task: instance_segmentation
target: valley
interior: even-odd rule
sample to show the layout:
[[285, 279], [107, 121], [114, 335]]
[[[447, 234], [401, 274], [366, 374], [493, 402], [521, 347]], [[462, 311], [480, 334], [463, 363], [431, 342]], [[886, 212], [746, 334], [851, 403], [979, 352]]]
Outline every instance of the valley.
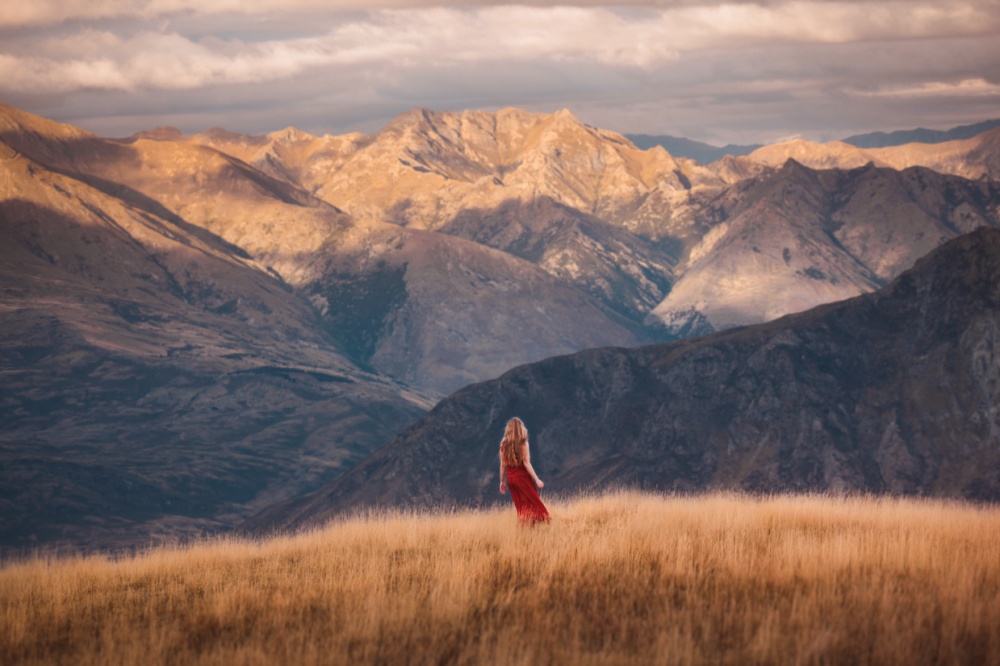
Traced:
[[[967, 356], [989, 342], [990, 319], [946, 319], [963, 331], [959, 346], [946, 336], [901, 343], [863, 316], [837, 327], [818, 314], [779, 318], [837, 301], [892, 304], [899, 280], [921, 257], [946, 244], [957, 266], [994, 260], [954, 240], [981, 227], [1000, 227], [1000, 188], [994, 179], [995, 130], [959, 141], [881, 148], [776, 145], [704, 165], [658, 147], [642, 151], [620, 134], [586, 125], [569, 113], [411, 111], [372, 135], [314, 136], [291, 128], [257, 137], [214, 129], [190, 137], [164, 127], [123, 139], [104, 138], [0, 105], [0, 224], [5, 240], [0, 252], [0, 466], [1, 543], [14, 551], [40, 546], [124, 548], [153, 539], [163, 543], [246, 526], [289, 526], [371, 503], [483, 502], [495, 425], [518, 408], [538, 426], [544, 466], [568, 489], [626, 483], [650, 488], [855, 489], [989, 499], [1000, 491], [988, 450], [995, 396], [955, 375], [955, 363], [984, 364], [981, 387], [989, 386], [993, 356]], [[915, 383], [913, 400], [889, 395], [911, 358], [890, 354], [899, 346], [965, 401], [933, 417], [961, 432], [964, 418], [975, 428], [937, 441], [912, 416], [943, 399], [943, 389]], [[957, 290], [894, 306], [905, 320], [913, 308], [986, 307]], [[443, 455], [456, 468], [417, 490], [394, 465], [432, 470]], [[661, 378], [659, 355], [681, 358], [689, 358]], [[788, 354], [813, 344], [822, 348], [809, 363]], [[863, 361], [845, 359], [864, 340], [873, 346]], [[701, 384], [718, 375], [736, 394]], [[766, 383], [776, 388], [770, 403], [755, 397]], [[988, 253], [994, 238], [982, 232], [974, 237]]]

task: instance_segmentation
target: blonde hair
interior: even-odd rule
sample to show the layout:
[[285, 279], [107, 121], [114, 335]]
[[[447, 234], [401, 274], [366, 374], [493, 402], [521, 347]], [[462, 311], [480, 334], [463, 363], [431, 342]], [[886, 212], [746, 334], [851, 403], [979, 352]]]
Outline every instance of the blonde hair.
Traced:
[[503, 438], [500, 443], [499, 456], [502, 464], [506, 467], [516, 467], [523, 464], [525, 450], [528, 440], [528, 432], [523, 422], [517, 417], [513, 417], [508, 421]]

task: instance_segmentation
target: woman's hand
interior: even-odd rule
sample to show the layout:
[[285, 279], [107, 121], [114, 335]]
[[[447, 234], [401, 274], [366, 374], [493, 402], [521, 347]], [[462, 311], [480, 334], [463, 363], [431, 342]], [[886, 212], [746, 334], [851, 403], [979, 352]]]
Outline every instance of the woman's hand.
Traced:
[[544, 488], [544, 482], [540, 481], [542, 480], [536, 478], [535, 481], [538, 488], [540, 489]]
[[501, 480], [499, 488], [501, 494], [503, 494], [506, 492], [507, 486], [505, 482]]

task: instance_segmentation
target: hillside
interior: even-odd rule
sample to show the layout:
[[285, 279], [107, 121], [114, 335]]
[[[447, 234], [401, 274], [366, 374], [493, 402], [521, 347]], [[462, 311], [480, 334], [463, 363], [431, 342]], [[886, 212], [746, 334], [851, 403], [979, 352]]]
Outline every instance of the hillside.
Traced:
[[495, 380], [468, 387], [450, 396], [352, 470], [318, 492], [268, 510], [250, 525], [301, 525], [358, 507], [489, 503], [496, 500], [496, 447], [507, 419], [519, 415], [531, 430], [535, 467], [550, 487], [568, 491], [624, 485], [657, 490], [691, 491], [708, 488], [738, 488], [765, 492], [816, 490], [851, 491], [1000, 499], [1000, 430], [996, 333], [1000, 330], [1000, 231], [983, 229], [948, 242], [880, 291], [771, 322], [677, 343], [632, 349], [597, 349], [517, 368]]
[[530, 530], [519, 529], [512, 509], [356, 517], [295, 537], [260, 542], [224, 541], [178, 550], [157, 550], [115, 561], [99, 558], [33, 561], [0, 568], [0, 661], [6, 664], [47, 663], [99, 664], [120, 660], [143, 664], [514, 663], [554, 664], [691, 663], [997, 663], [1000, 647], [997, 583], [1000, 578], [1000, 510], [938, 501], [858, 498], [705, 496], [682, 498], [631, 493], [551, 502], [553, 524]]
[[[102, 143], [69, 127], [39, 122], [30, 133], [4, 133], [0, 183], [0, 401], [0, 549], [51, 544], [96, 547], [189, 536], [224, 528], [269, 504], [314, 489], [365, 456], [375, 446], [431, 406], [427, 396], [359, 368], [317, 326], [313, 307], [243, 250], [173, 214], [137, 192], [84, 178], [68, 167], [75, 160], [100, 156], [74, 141]], [[63, 146], [68, 150], [50, 153], [51, 169], [25, 153]]]

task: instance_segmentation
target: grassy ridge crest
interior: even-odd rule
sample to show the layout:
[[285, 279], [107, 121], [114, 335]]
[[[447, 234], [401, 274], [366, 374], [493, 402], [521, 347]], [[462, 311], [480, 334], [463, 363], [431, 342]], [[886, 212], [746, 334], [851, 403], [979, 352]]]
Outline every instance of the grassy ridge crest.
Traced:
[[550, 502], [553, 524], [532, 529], [518, 528], [512, 508], [431, 513], [376, 513], [344, 519], [308, 533], [259, 541], [228, 539], [182, 548], [163, 548], [116, 560], [97, 556], [10, 563], [0, 570], [0, 663], [262, 664], [267, 663], [754, 663], [1000, 663], [1000, 509], [945, 501], [861, 497], [704, 495], [686, 498], [619, 492]]

